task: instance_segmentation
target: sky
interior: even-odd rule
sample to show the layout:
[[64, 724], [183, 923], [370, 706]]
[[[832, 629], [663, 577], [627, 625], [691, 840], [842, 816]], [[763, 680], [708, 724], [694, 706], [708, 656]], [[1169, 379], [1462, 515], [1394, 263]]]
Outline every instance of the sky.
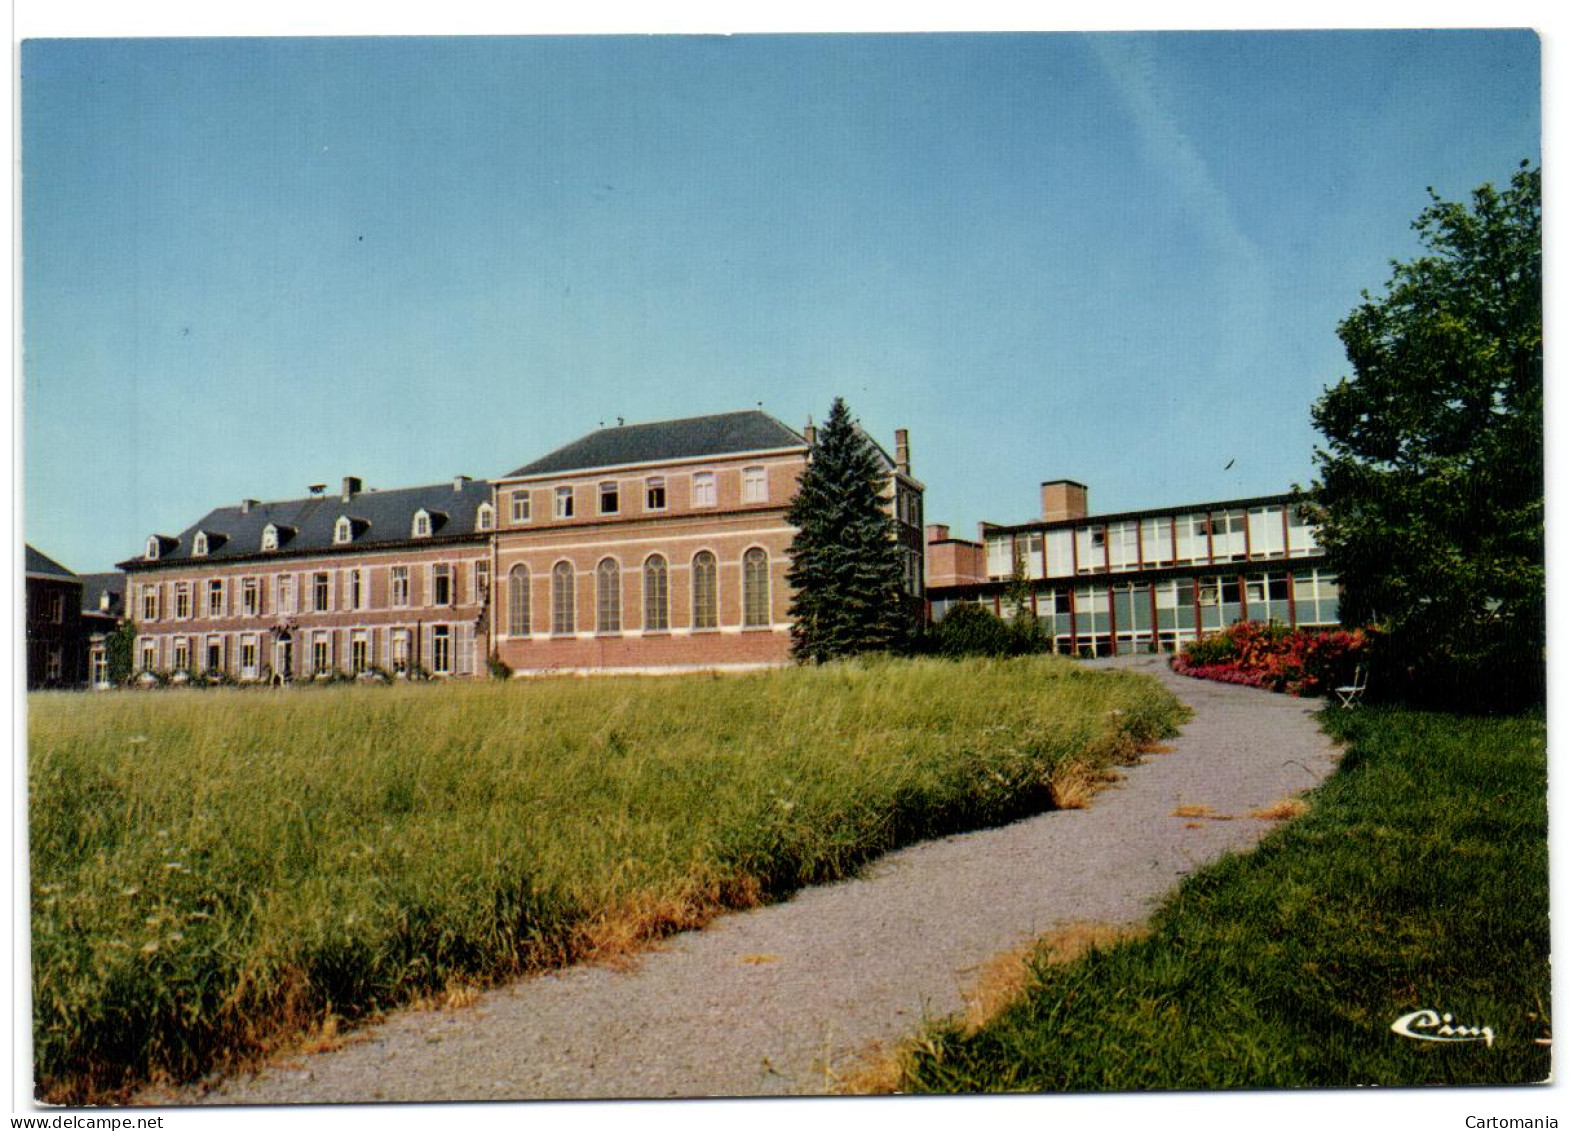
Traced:
[[761, 407], [798, 429], [840, 397], [883, 444], [907, 427], [929, 519], [973, 537], [976, 522], [1035, 518], [1041, 480], [1079, 479], [1097, 512], [1279, 492], [1313, 478], [1311, 402], [1348, 370], [1335, 325], [1419, 246], [1410, 227], [1432, 188], [1451, 200], [1540, 157], [1539, 45], [1526, 31], [28, 40], [20, 50], [25, 539], [77, 572], [101, 571], [241, 497], [289, 498], [352, 473], [381, 488], [501, 474], [599, 426]]
[[[1279, 492], [1313, 477], [1311, 402], [1348, 370], [1335, 324], [1419, 247], [1409, 226], [1434, 190], [1453, 200], [1540, 157], [1540, 49], [1531, 33], [1488, 31], [473, 39], [36, 39], [20, 47], [17, 304], [16, 534], [81, 573], [139, 554], [149, 532], [173, 532], [242, 497], [284, 498], [352, 473], [381, 488], [499, 474], [605, 423], [763, 407], [798, 428], [841, 394], [879, 440], [908, 427], [930, 519], [972, 536], [976, 521], [1017, 522], [1036, 516], [1040, 480], [1078, 478], [1097, 512]], [[1370, 6], [1183, 5], [1127, 15], [1104, 3], [1078, 18], [1137, 27], [1172, 23], [1554, 23], [1515, 3], [1463, 8], [1430, 1], [1377, 17]], [[210, 5], [148, 19], [169, 0], [105, 4], [75, 36], [182, 34], [224, 20], [288, 34], [321, 30], [320, 0]], [[1120, 1097], [1136, 1123], [1307, 1126], [1336, 1094]], [[372, 30], [497, 31], [499, 6], [447, 0], [410, 24], [398, 3], [337, 21]], [[1107, 1122], [1099, 1097], [987, 1099], [988, 1123]], [[1407, 1122], [1426, 1109], [1458, 1124], [1455, 1093], [1356, 1092], [1354, 1113]], [[656, 1111], [683, 1124], [796, 1124], [801, 1108], [713, 1103]], [[940, 10], [912, 3], [907, 25], [1003, 26], [1019, 19], [974, 0]], [[890, 26], [840, 0], [803, 17], [765, 15], [750, 27]], [[1467, 1113], [1541, 1115], [1540, 1089], [1467, 1090]], [[659, 27], [737, 28], [760, 6], [724, 5], [683, 23], [666, 0]], [[13, 29], [48, 28], [84, 5], [15, 0]], [[902, 1104], [902, 1121], [951, 1125], [952, 1105]], [[23, 829], [24, 759], [13, 757], [13, 830]], [[582, 1120], [584, 1109], [534, 1104], [528, 1117]], [[532, 13], [573, 31], [581, 4]], [[429, 1112], [381, 1110], [377, 1121], [417, 1123]], [[517, 1111], [464, 1107], [466, 1120]]]

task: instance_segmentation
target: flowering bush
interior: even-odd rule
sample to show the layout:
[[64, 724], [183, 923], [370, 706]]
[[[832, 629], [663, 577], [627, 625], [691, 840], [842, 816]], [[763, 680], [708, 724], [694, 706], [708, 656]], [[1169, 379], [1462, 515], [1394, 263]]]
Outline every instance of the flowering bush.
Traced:
[[1365, 630], [1291, 630], [1276, 622], [1265, 624], [1243, 620], [1222, 631], [1188, 643], [1172, 661], [1172, 669], [1184, 675], [1263, 688], [1296, 696], [1323, 694], [1327, 689], [1350, 682], [1355, 665], [1365, 662], [1370, 640]]

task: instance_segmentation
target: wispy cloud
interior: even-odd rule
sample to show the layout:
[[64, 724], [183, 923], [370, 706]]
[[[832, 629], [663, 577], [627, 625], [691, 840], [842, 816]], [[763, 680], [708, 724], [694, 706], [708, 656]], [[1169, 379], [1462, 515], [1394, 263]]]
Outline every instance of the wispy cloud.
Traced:
[[1270, 304], [1271, 271], [1260, 248], [1240, 227], [1226, 192], [1217, 182], [1208, 163], [1182, 127], [1165, 87], [1152, 40], [1143, 36], [1104, 34], [1088, 36], [1089, 48], [1122, 100], [1147, 163], [1165, 182], [1195, 231], [1213, 246], [1222, 269], [1217, 274], [1217, 306], [1223, 309], [1224, 341], [1216, 341], [1217, 361], [1225, 368], [1248, 368], [1266, 341], [1265, 323]]

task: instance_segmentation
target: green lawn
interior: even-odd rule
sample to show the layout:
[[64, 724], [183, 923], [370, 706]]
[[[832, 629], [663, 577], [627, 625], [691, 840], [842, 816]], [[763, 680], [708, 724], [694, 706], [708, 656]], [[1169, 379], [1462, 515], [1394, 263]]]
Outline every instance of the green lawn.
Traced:
[[1182, 709], [1147, 676], [1086, 671], [1058, 657], [1006, 661], [886, 662], [719, 677], [561, 679], [482, 684], [32, 695], [29, 700], [29, 780], [35, 1064], [42, 1092], [54, 1099], [104, 1098], [153, 1077], [189, 1078], [229, 1059], [254, 1054], [333, 1015], [352, 1017], [417, 997], [633, 945], [715, 913], [844, 875], [875, 854], [924, 837], [1009, 819], [1048, 806], [1051, 780], [1073, 761], [1113, 762], [1174, 728]]
[[[1442, 1084], [1499, 1084], [1543, 1081], [1550, 1073], [1550, 1013], [1545, 724], [1540, 716], [1491, 720], [1372, 708], [1324, 713], [1328, 727], [1351, 746], [1338, 772], [1310, 796], [1310, 813], [1273, 833], [1253, 854], [1229, 858], [1189, 878], [1156, 918], [1151, 936], [1100, 950], [1065, 965], [1036, 964], [1033, 985], [1020, 1000], [973, 1036], [950, 1024], [934, 1031], [909, 1054], [900, 1090], [929, 1092], [1082, 1091]], [[1424, 1008], [1452, 1016], [1452, 1025], [1492, 1029], [1494, 1040], [1445, 1043], [1409, 1039], [1390, 1031], [1396, 1019]]]

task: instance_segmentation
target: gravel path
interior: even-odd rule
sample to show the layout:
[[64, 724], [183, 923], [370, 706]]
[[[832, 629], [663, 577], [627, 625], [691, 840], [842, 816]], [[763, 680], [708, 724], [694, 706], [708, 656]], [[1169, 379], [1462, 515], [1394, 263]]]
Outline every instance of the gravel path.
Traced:
[[[1181, 679], [1150, 658], [1109, 662], [1151, 671], [1196, 711], [1169, 753], [1151, 755], [1084, 810], [1047, 813], [1003, 827], [927, 842], [882, 858], [855, 880], [807, 890], [779, 905], [721, 917], [705, 930], [678, 935], [625, 971], [581, 966], [488, 992], [469, 1010], [398, 1014], [356, 1043], [225, 1083], [204, 1096], [185, 1094], [172, 1102], [235, 1104], [821, 1094], [875, 1042], [892, 1046], [925, 1019], [958, 1012], [980, 965], [1048, 930], [1081, 921], [1128, 925], [1144, 920], [1183, 875], [1229, 851], [1248, 848], [1272, 826], [1248, 813], [1317, 784], [1333, 769], [1338, 753], [1310, 717], [1318, 704], [1239, 687]], [[1179, 806], [1203, 806], [1232, 820], [1195, 820], [1172, 815]]]

